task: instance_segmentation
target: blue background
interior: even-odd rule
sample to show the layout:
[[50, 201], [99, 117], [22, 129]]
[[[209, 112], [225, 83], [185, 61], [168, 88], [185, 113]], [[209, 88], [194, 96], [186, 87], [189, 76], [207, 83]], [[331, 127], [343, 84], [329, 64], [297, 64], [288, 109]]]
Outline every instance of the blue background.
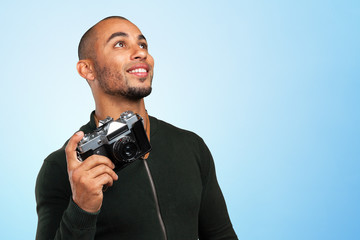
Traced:
[[34, 192], [36, 177], [44, 158], [59, 147], [79, 126], [88, 121], [90, 112], [95, 108], [88, 84], [76, 73], [77, 46], [82, 34], [100, 19], [110, 15], [122, 15], [137, 24], [147, 38], [151, 53], [155, 59], [155, 74], [152, 94], [146, 100], [146, 106], [150, 114], [180, 127], [194, 131], [204, 138], [212, 152], [216, 163], [218, 179], [226, 199], [231, 219], [239, 239], [360, 239], [360, 125], [359, 97], [360, 83], [360, 1], [260, 1], [89, 1], [9, 1], [0, 3], [0, 48], [1, 114], [0, 125], [1, 135], [0, 154], [1, 214], [0, 239], [34, 239], [37, 221]]

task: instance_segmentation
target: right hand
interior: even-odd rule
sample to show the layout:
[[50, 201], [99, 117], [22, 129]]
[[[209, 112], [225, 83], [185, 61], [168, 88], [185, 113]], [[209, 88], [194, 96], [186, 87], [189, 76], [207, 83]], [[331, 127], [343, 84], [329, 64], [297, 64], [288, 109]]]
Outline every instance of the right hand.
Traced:
[[71, 187], [73, 201], [82, 209], [88, 212], [97, 212], [101, 207], [103, 199], [103, 185], [112, 186], [114, 180], [115, 182], [118, 178], [117, 174], [113, 170], [115, 167], [111, 160], [104, 156], [98, 155], [92, 155], [82, 162], [78, 160], [76, 150], [78, 142], [83, 138], [84, 134], [81, 130], [71, 137], [65, 149], [69, 179]]

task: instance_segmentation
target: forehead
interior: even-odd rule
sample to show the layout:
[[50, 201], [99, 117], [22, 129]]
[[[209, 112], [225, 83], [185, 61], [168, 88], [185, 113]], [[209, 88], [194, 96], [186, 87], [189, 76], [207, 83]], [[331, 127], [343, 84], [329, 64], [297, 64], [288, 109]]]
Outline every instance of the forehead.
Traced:
[[138, 27], [129, 21], [127, 20], [113, 18], [115, 19], [108, 19], [98, 23], [95, 27], [97, 40], [101, 43], [102, 43], [106, 42], [111, 35], [118, 32], [123, 32], [129, 35], [129, 37], [137, 37], [142, 34]]

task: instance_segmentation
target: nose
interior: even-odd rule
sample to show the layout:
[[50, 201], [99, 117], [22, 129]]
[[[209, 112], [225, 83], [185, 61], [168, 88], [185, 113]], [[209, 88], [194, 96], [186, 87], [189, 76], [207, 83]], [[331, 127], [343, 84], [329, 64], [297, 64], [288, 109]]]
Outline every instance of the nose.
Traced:
[[131, 56], [131, 60], [143, 60], [147, 58], [147, 50], [139, 47], [138, 45], [134, 50]]

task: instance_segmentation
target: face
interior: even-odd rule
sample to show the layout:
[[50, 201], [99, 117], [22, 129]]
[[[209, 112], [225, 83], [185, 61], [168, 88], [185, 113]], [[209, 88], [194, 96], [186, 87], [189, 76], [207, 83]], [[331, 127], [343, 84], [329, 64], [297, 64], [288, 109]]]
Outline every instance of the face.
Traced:
[[96, 58], [94, 61], [94, 66], [96, 74], [96, 78], [102, 90], [107, 94], [115, 96], [123, 96], [129, 99], [140, 99], [147, 96], [151, 93], [151, 86], [153, 75], [154, 60], [148, 52], [147, 42], [145, 38], [137, 27], [129, 21], [120, 19], [108, 19], [98, 24], [95, 29], [97, 38], [95, 45]]

